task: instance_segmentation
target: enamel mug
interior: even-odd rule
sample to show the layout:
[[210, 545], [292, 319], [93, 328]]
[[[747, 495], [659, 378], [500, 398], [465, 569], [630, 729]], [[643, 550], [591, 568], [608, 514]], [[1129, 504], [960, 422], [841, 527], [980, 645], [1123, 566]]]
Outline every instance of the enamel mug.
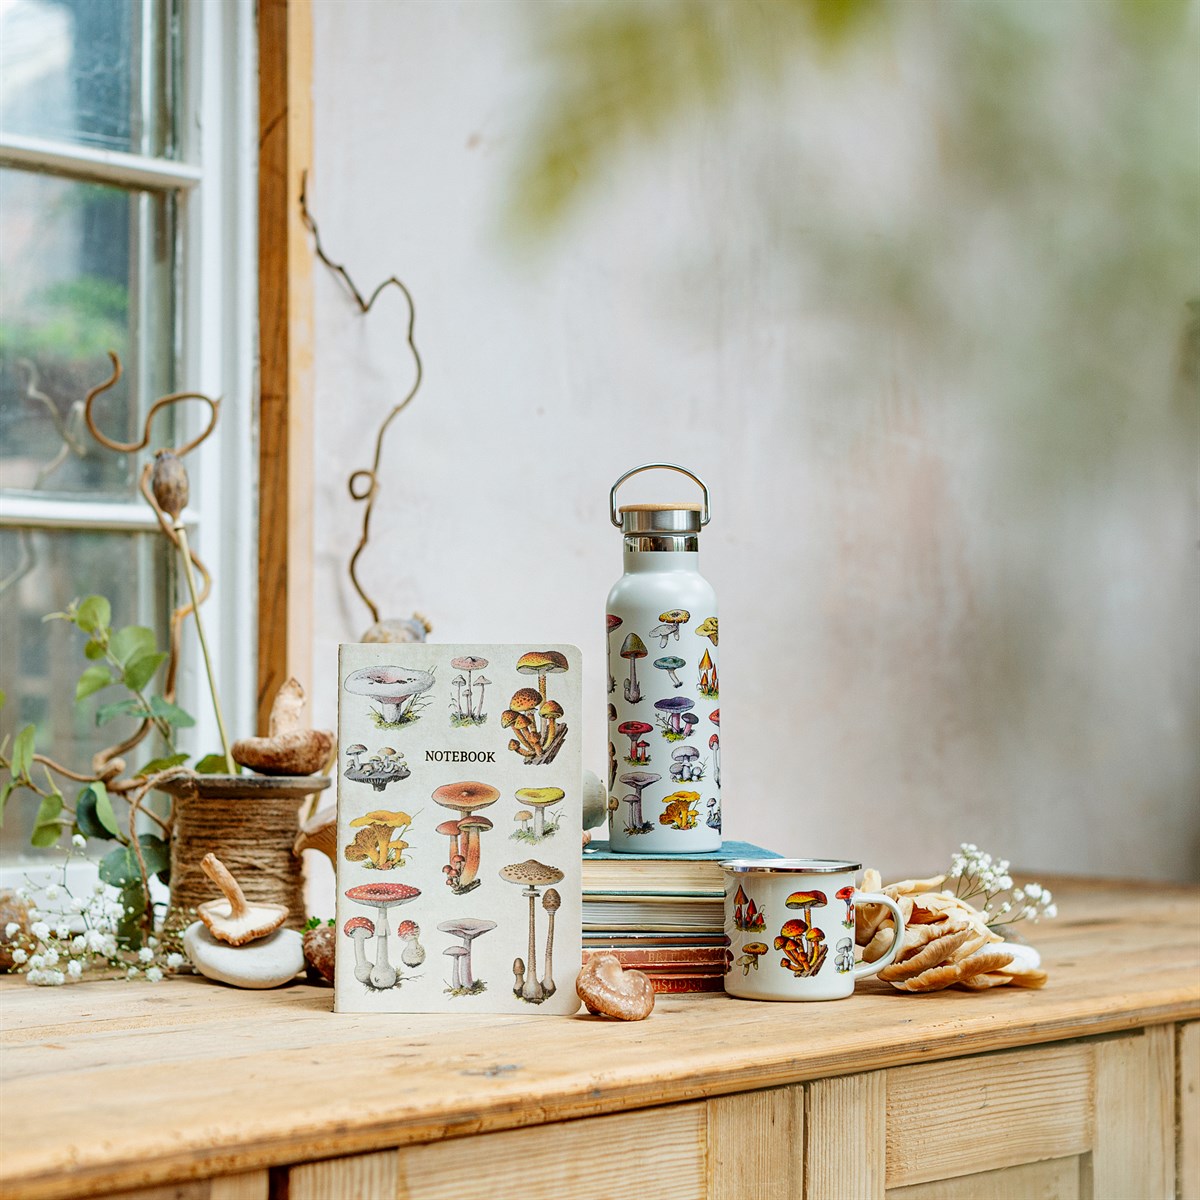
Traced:
[[[874, 975], [893, 961], [903, 942], [904, 918], [895, 901], [883, 894], [858, 892], [854, 880], [862, 864], [842, 861], [809, 859], [730, 860], [721, 864], [726, 875], [724, 913], [729, 952], [726, 963], [725, 991], [733, 996], [758, 1000], [789, 1001], [833, 1000], [851, 996], [856, 980]], [[855, 905], [880, 904], [890, 909], [896, 928], [895, 938], [884, 955], [874, 962], [855, 964]]]

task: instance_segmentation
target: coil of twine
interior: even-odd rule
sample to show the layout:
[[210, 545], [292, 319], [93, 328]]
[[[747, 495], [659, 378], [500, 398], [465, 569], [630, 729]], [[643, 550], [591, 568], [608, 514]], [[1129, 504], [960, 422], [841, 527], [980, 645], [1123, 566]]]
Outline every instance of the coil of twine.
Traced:
[[[266, 779], [259, 777], [192, 777], [187, 783], [163, 788], [175, 794], [171, 856], [170, 901], [163, 933], [177, 937], [196, 917], [196, 906], [221, 894], [199, 865], [205, 854], [214, 853], [237, 880], [249, 900], [287, 905], [289, 911], [285, 926], [302, 931], [306, 920], [301, 859], [292, 852], [299, 825], [298, 814], [308, 794], [328, 786], [328, 778]], [[286, 790], [292, 794], [264, 796], [263, 790]]]

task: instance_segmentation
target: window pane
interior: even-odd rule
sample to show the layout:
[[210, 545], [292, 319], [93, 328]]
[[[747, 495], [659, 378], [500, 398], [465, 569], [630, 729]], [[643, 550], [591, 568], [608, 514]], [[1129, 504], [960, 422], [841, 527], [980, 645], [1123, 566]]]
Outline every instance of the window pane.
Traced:
[[[167, 33], [173, 26], [170, 4], [163, 0], [146, 5], [129, 0], [5, 0], [0, 5], [0, 124], [4, 132], [70, 141], [153, 156], [172, 156], [175, 139], [167, 118], [173, 74]], [[143, 13], [149, 13], [149, 27], [143, 25]]]
[[[1, 170], [0, 175], [0, 389], [0, 486], [10, 489], [124, 498], [136, 489], [135, 458], [106, 451], [91, 438], [81, 420], [85, 392], [109, 376], [108, 348], [120, 354], [126, 373], [118, 385], [95, 402], [96, 423], [112, 439], [131, 442], [140, 436], [141, 416], [155, 397], [173, 389], [174, 200], [161, 194], [136, 192], [19, 170]], [[170, 417], [164, 416], [154, 431], [154, 446], [171, 444]]]
[[[45, 613], [63, 610], [72, 600], [93, 593], [104, 594], [112, 604], [114, 625], [147, 624], [155, 629], [161, 648], [165, 648], [167, 611], [162, 582], [170, 568], [166, 539], [157, 534], [27, 530], [0, 529], [0, 683], [9, 698], [0, 713], [0, 739], [32, 723], [38, 725], [38, 749], [79, 773], [87, 773], [92, 755], [137, 728], [131, 717], [118, 717], [98, 729], [94, 723], [97, 705], [125, 697], [114, 687], [76, 705], [73, 694], [78, 677], [89, 664], [82, 652], [86, 636], [65, 622], [42, 623]], [[37, 807], [37, 798], [25, 793], [11, 797], [0, 830], [0, 855], [34, 855], [27, 842]], [[77, 786], [59, 781], [65, 795], [73, 800]]]

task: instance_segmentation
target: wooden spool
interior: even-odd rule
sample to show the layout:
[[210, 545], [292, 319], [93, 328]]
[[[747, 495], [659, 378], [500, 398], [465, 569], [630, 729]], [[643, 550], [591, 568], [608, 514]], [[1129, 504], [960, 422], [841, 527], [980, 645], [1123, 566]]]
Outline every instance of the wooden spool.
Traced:
[[163, 932], [169, 936], [178, 935], [196, 919], [196, 905], [218, 897], [218, 891], [199, 865], [205, 853], [214, 853], [237, 879], [248, 900], [287, 905], [289, 912], [285, 926], [302, 931], [306, 920], [301, 859], [293, 852], [300, 808], [308, 796], [330, 786], [326, 776], [283, 777], [182, 774], [162, 782], [159, 789], [174, 797], [174, 816], [171, 845], [170, 901]]

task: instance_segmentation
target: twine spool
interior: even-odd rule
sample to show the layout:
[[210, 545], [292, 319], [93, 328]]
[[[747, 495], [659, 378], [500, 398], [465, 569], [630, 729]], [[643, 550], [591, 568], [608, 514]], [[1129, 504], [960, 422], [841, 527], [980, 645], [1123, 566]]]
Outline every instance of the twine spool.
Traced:
[[328, 778], [271, 779], [272, 791], [285, 790], [291, 794], [262, 796], [264, 777], [192, 777], [176, 786], [169, 780], [164, 789], [175, 794], [171, 857], [170, 902], [164, 928], [166, 935], [178, 934], [196, 919], [196, 906], [221, 895], [199, 864], [209, 851], [218, 857], [238, 882], [249, 900], [287, 905], [289, 911], [285, 926], [302, 931], [306, 920], [301, 859], [293, 853], [300, 808], [309, 793], [328, 786]]

